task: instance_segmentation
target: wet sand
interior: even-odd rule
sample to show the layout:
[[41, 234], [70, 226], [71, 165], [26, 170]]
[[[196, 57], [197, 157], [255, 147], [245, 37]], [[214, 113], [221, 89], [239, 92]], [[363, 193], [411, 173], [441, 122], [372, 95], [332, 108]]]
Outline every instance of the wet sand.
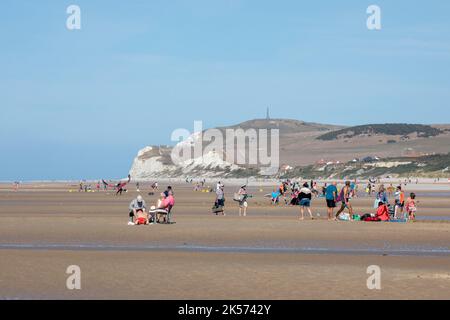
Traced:
[[[231, 200], [235, 187], [227, 187], [227, 217], [215, 216], [209, 213], [215, 194], [193, 191], [190, 185], [175, 185], [176, 204], [174, 211], [175, 225], [127, 226], [127, 205], [137, 194], [133, 185], [125, 195], [116, 197], [112, 192], [78, 193], [74, 184], [35, 183], [21, 186], [20, 192], [11, 192], [11, 185], [0, 185], [0, 299], [51, 299], [93, 298], [156, 299], [354, 299], [388, 298], [411, 299], [450, 299], [450, 223], [432, 217], [450, 217], [450, 199], [444, 195], [435, 195], [428, 190], [421, 193], [418, 215], [430, 217], [433, 221], [406, 223], [327, 222], [323, 199], [313, 200], [313, 210], [316, 220], [297, 221], [298, 208], [281, 205], [274, 207], [262, 196], [272, 189], [251, 187], [254, 197], [249, 202], [248, 217], [238, 217], [236, 203]], [[82, 290], [66, 289], [66, 268], [70, 265], [79, 265], [82, 273]], [[368, 290], [366, 283], [369, 276], [366, 272], [369, 265], [378, 265], [381, 269], [381, 290]], [[357, 213], [372, 212], [373, 198], [360, 197], [353, 201]], [[141, 192], [149, 206], [156, 200], [156, 196], [148, 196], [146, 190]]]

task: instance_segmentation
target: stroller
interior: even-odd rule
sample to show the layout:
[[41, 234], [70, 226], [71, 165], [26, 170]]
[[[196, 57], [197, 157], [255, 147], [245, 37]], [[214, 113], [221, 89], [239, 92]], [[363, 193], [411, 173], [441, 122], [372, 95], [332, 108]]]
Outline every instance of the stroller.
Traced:
[[223, 213], [224, 209], [224, 206], [220, 205], [216, 203], [215, 203], [213, 207], [212, 208], [212, 213], [216, 214], [217, 216], [219, 213]]
[[213, 214], [218, 215], [220, 213], [222, 213], [223, 215], [224, 209], [224, 205], [225, 199], [216, 199], [216, 200], [212, 208], [212, 212]]

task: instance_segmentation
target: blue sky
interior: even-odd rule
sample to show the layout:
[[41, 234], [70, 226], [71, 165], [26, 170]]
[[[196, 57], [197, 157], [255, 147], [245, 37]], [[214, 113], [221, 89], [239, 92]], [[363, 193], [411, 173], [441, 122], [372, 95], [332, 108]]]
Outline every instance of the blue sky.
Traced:
[[[258, 1], [254, 0], [86, 1], [44, 1], [2, 0], [0, 4], [0, 79], [1, 137], [0, 180], [57, 179], [76, 179], [126, 176], [137, 150], [147, 145], [170, 143], [170, 133], [177, 128], [192, 128], [194, 120], [203, 120], [205, 127], [226, 125], [264, 116], [266, 107], [270, 105], [272, 117], [291, 118], [314, 122], [352, 125], [379, 122], [450, 123], [450, 1], [350, 1]], [[380, 5], [382, 12], [382, 31], [369, 31], [366, 27], [366, 8], [372, 4]], [[75, 3], [81, 7], [81, 30], [69, 31], [66, 27], [66, 7]]]

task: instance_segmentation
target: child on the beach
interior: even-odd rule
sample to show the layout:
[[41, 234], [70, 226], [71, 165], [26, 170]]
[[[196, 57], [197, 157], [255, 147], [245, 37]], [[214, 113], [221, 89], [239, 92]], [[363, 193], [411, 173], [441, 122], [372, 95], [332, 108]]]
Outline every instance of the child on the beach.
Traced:
[[412, 221], [416, 220], [415, 219], [417, 209], [415, 197], [416, 199], [416, 197], [415, 193], [411, 193], [409, 198], [407, 200], [405, 206], [406, 211], [408, 215], [408, 219]]
[[276, 189], [275, 188], [271, 194], [271, 202], [274, 206], [275, 205], [279, 203], [280, 192]]

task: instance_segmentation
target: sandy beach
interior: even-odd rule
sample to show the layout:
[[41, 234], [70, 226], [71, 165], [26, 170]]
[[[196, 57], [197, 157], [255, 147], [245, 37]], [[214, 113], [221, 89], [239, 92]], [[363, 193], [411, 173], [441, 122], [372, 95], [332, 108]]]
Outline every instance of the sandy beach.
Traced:
[[[450, 299], [450, 221], [450, 197], [444, 188], [434, 188], [411, 185], [405, 190], [417, 192], [419, 202], [418, 216], [427, 219], [411, 223], [330, 222], [326, 220], [325, 200], [318, 198], [313, 200], [314, 220], [298, 221], [298, 208], [284, 205], [272, 206], [264, 195], [272, 190], [269, 186], [251, 186], [250, 191], [254, 196], [249, 202], [248, 217], [239, 217], [236, 203], [231, 200], [236, 187], [226, 186], [226, 216], [214, 216], [210, 211], [215, 195], [207, 192], [194, 192], [192, 185], [179, 183], [174, 185], [176, 204], [173, 211], [176, 225], [127, 226], [127, 206], [137, 193], [133, 184], [124, 196], [114, 196], [114, 192], [78, 192], [75, 183], [31, 183], [22, 185], [18, 192], [14, 192], [10, 184], [0, 184], [0, 298], [5, 299], [284, 299]], [[81, 267], [81, 290], [67, 290], [66, 285], [66, 268], [72, 264]], [[375, 264], [381, 268], [381, 290], [368, 290], [366, 283], [368, 277], [367, 268]], [[372, 212], [373, 199], [362, 195], [353, 201], [357, 213]], [[149, 189], [145, 185], [141, 192], [149, 206], [153, 204], [158, 196], [148, 196]]]

